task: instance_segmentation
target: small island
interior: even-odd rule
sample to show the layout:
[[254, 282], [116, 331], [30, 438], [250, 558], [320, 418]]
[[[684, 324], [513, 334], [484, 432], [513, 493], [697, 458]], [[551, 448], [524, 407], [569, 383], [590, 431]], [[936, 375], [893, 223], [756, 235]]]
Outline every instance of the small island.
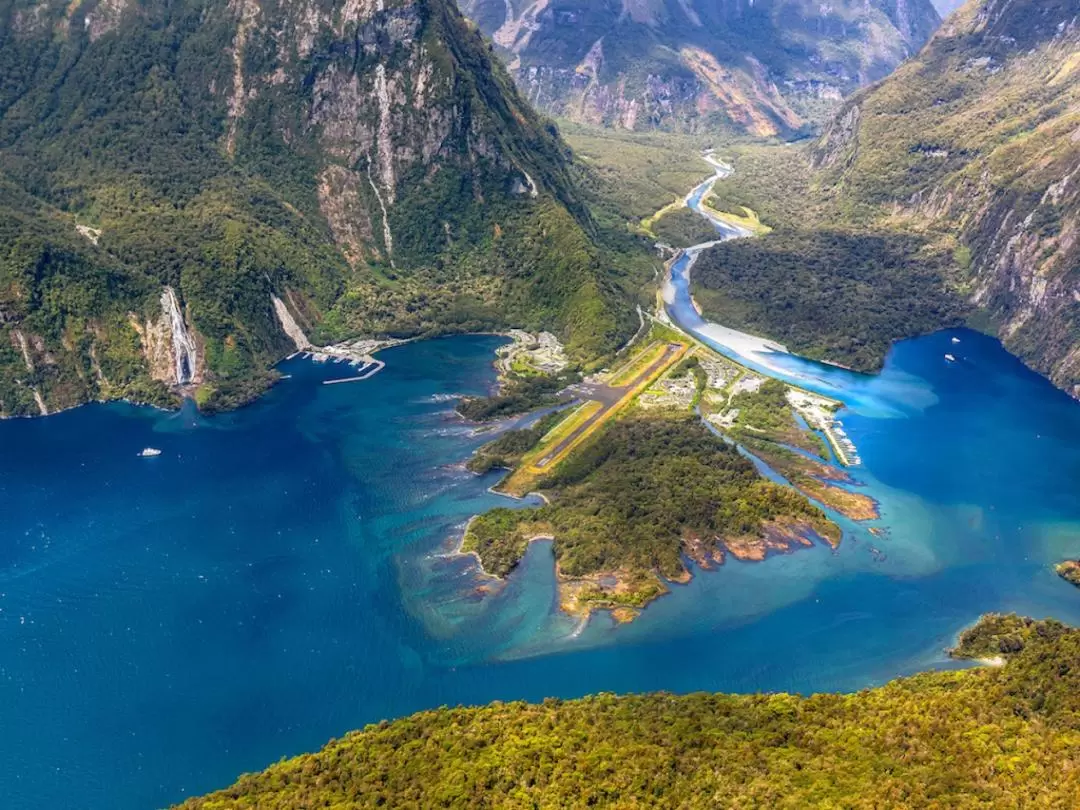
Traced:
[[1080, 587], [1080, 560], [1065, 560], [1057, 565], [1055, 568], [1056, 573], [1064, 579], [1075, 586]]
[[1037, 620], [1012, 614], [989, 613], [982, 616], [977, 623], [961, 632], [954, 647], [946, 651], [954, 659], [975, 661], [990, 666], [1001, 666], [1011, 657], [1016, 655], [1031, 645], [1055, 641], [1064, 635], [1076, 636], [1075, 630], [1054, 619]]

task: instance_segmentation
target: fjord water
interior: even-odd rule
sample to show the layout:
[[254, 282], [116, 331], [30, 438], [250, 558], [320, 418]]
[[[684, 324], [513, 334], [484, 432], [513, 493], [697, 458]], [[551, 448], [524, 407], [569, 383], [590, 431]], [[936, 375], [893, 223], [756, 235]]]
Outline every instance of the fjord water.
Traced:
[[[459, 466], [484, 438], [453, 417], [447, 394], [483, 392], [492, 382], [493, 337], [462, 337], [406, 345], [383, 353], [387, 369], [366, 382], [324, 386], [322, 380], [350, 374], [345, 367], [293, 359], [282, 366], [288, 378], [251, 408], [210, 418], [116, 404], [89, 406], [45, 419], [0, 422], [0, 793], [5, 807], [148, 808], [228, 784], [237, 776], [367, 723], [438, 705], [646, 690], [853, 690], [929, 666], [948, 665], [940, 652], [959, 629], [987, 610], [1013, 610], [1080, 623], [1080, 592], [1054, 575], [1050, 563], [1080, 552], [1080, 407], [980, 334], [956, 331], [898, 344], [880, 377], [854, 379], [860, 405], [842, 416], [865, 461], [854, 477], [882, 504], [884, 537], [849, 523], [839, 551], [819, 547], [755, 564], [729, 563], [673, 590], [627, 627], [599, 615], [584, 629], [557, 611], [549, 545], [536, 543], [503, 591], [483, 597], [472, 559], [447, 555], [470, 514], [506, 501], [485, 491], [495, 476], [472, 477]], [[158, 458], [135, 457], [145, 445], [162, 449]]]

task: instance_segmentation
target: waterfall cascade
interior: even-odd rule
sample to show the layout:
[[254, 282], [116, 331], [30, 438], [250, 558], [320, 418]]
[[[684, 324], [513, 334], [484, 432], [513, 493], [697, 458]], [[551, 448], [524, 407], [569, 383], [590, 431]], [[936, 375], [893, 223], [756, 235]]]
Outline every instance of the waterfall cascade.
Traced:
[[174, 290], [170, 287], [164, 287], [161, 297], [162, 310], [169, 318], [171, 329], [172, 349], [176, 384], [183, 385], [191, 382], [195, 369], [197, 354], [197, 349], [194, 340], [188, 331]]

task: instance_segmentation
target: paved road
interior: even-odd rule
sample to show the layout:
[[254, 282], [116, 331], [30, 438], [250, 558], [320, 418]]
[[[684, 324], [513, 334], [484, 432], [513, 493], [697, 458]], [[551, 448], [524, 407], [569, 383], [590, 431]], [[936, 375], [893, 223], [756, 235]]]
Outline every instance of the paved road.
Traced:
[[566, 389], [580, 399], [602, 402], [604, 406], [581, 424], [557, 444], [533, 466], [538, 469], [544, 469], [593, 425], [609, 417], [625, 395], [646, 379], [651, 377], [670, 360], [672, 356], [683, 348], [682, 344], [668, 343], [663, 354], [626, 385], [616, 387], [595, 383], [580, 383]]

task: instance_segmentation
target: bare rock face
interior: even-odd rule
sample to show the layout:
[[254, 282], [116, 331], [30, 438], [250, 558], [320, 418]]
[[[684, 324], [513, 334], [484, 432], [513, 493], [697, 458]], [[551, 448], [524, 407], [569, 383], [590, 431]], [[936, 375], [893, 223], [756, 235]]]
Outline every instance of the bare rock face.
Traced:
[[[272, 10], [251, 0], [234, 0], [226, 12], [234, 17], [231, 57], [234, 68], [231, 85], [216, 90], [225, 96], [229, 120], [224, 148], [241, 163], [247, 151], [270, 140], [313, 152], [322, 165], [317, 182], [318, 204], [341, 250], [353, 266], [367, 258], [394, 262], [398, 251], [410, 252], [410, 247], [395, 239], [395, 207], [409, 204], [418, 182], [440, 175], [458, 175], [468, 196], [457, 204], [482, 203], [485, 193], [506, 193], [525, 176], [538, 178], [545, 190], [551, 191], [551, 171], [544, 161], [562, 162], [556, 146], [542, 134], [535, 115], [493, 74], [491, 60], [479, 38], [448, 4], [423, 0], [351, 0], [329, 4], [306, 0], [288, 0]], [[538, 142], [543, 148], [535, 152], [520, 148], [523, 141]], [[467, 49], [459, 46], [458, 39], [469, 40]], [[263, 129], [269, 115], [270, 133]]]
[[1067, 173], [1051, 184], [1037, 201], [1024, 199], [1017, 193], [971, 199], [977, 207], [965, 235], [973, 249], [973, 301], [992, 314], [1005, 344], [1073, 396], [1080, 397], [1080, 187], [1075, 180], [1080, 151], [1073, 151], [1053, 166]]
[[292, 315], [284, 301], [275, 295], [271, 298], [275, 313], [283, 329], [292, 341], [298, 351], [305, 351], [312, 348], [312, 344]]
[[379, 261], [382, 257], [375, 244], [372, 220], [361, 193], [361, 185], [369, 180], [364, 176], [337, 163], [326, 167], [318, 178], [318, 191], [319, 209], [327, 221], [335, 239], [349, 263], [354, 266], [364, 261], [366, 256]]
[[924, 44], [941, 20], [929, 0], [846, 0], [826, 4], [805, 0], [722, 0], [713, 3], [702, 0], [624, 0], [620, 7], [591, 0], [554, 4], [547, 0], [467, 0], [461, 5], [504, 53], [519, 86], [533, 104], [552, 113], [589, 123], [628, 129], [659, 128], [706, 132], [718, 125], [760, 136], [788, 133], [824, 120], [847, 92], [881, 78]]
[[140, 324], [138, 316], [133, 313], [130, 317], [131, 326], [138, 334], [151, 378], [169, 385], [176, 385], [175, 366], [172, 348], [172, 334], [169, 316], [163, 310], [157, 320], [147, 319]]

